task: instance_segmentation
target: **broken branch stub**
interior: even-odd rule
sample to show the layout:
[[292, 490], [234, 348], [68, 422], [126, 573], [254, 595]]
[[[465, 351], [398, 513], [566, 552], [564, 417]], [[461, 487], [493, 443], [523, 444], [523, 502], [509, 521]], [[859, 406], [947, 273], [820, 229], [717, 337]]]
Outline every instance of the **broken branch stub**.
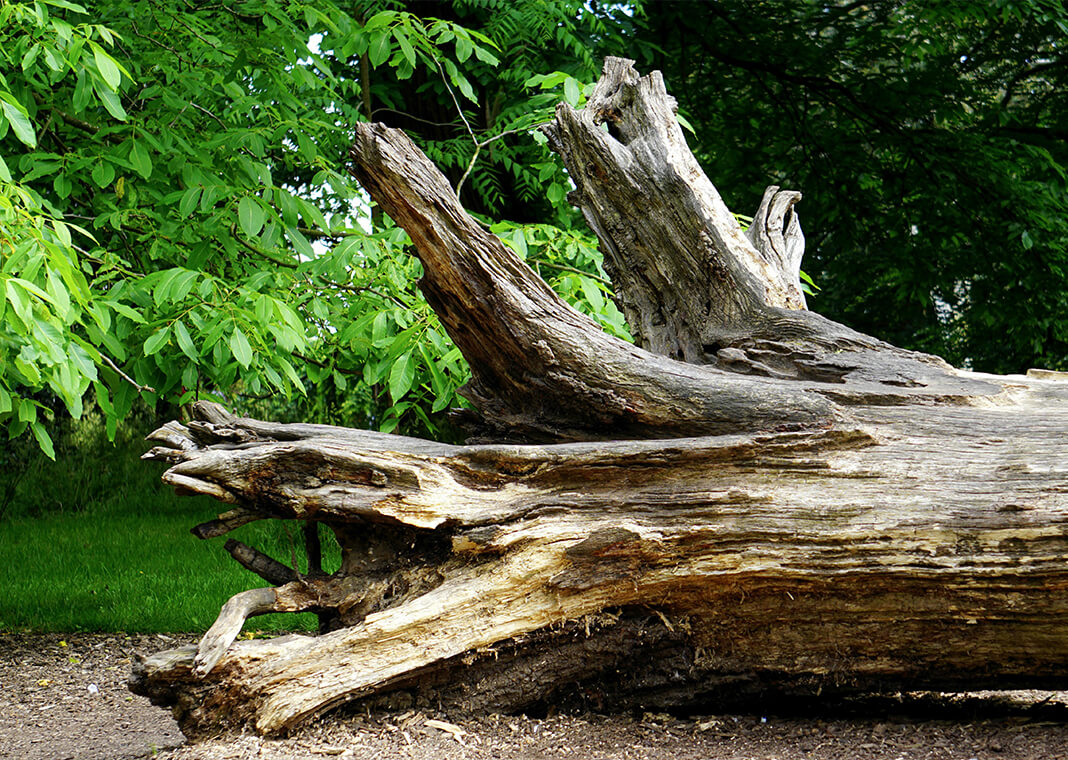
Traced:
[[695, 159], [675, 118], [675, 100], [668, 95], [659, 71], [640, 77], [631, 60], [607, 57], [602, 76], [583, 110], [560, 103], [553, 123], [543, 128], [577, 188], [571, 195], [599, 240], [620, 304], [638, 344], [657, 354], [744, 374], [823, 382], [863, 382], [920, 386], [943, 383], [950, 368], [938, 358], [899, 349], [807, 311], [798, 276], [804, 240], [793, 207], [800, 193], [767, 189], [747, 236]]
[[387, 213], [409, 233], [425, 271], [420, 286], [447, 331], [470, 364], [473, 379], [461, 390], [483, 416], [485, 437], [538, 440], [676, 436], [828, 422], [834, 416], [834, 404], [803, 388], [768, 387], [727, 373], [679, 362], [641, 349], [604, 333], [595, 323], [566, 304], [518, 256], [469, 216], [458, 203], [445, 178], [402, 131], [372, 124], [357, 124], [352, 172]]
[[746, 231], [746, 235], [760, 256], [767, 262], [780, 281], [779, 290], [783, 308], [806, 309], [806, 302], [800, 280], [800, 269], [804, 251], [804, 238], [797, 213], [794, 207], [802, 198], [801, 192], [780, 190], [778, 186], [772, 185], [767, 188], [751, 223]]

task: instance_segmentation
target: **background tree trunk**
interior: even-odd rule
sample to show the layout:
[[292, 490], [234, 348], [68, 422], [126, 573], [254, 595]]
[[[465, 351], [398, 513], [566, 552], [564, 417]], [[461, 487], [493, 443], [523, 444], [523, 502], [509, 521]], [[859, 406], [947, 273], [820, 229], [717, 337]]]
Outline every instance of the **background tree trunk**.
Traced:
[[[145, 456], [172, 463], [163, 479], [182, 491], [212, 495], [235, 508], [194, 531], [207, 537], [260, 517], [322, 521], [343, 547], [340, 570], [304, 576], [240, 544], [227, 547], [244, 565], [281, 586], [241, 593], [229, 601], [198, 647], [153, 656], [137, 663], [131, 688], [173, 708], [190, 736], [232, 725], [277, 733], [347, 700], [373, 698], [428, 699], [464, 709], [518, 709], [549, 698], [584, 700], [598, 707], [685, 707], [727, 694], [777, 689], [959, 688], [1062, 684], [1068, 672], [1067, 392], [1055, 380], [980, 376], [955, 371], [936, 358], [896, 349], [805, 311], [797, 279], [801, 230], [787, 213], [798, 196], [771, 189], [747, 238], [689, 154], [658, 75], [640, 79], [629, 62], [613, 59], [584, 112], [562, 105], [550, 133], [576, 181], [578, 201], [600, 237], [643, 349], [612, 338], [564, 304], [519, 259], [463, 211], [445, 180], [400, 131], [358, 124], [354, 172], [379, 204], [409, 232], [425, 268], [421, 288], [473, 368], [466, 394], [481, 415], [480, 438], [524, 442], [455, 446], [328, 426], [275, 424], [235, 418], [213, 404], [198, 404], [189, 424], [170, 423], [151, 437], [161, 444]], [[314, 609], [337, 630], [316, 636], [234, 643], [250, 614]]]

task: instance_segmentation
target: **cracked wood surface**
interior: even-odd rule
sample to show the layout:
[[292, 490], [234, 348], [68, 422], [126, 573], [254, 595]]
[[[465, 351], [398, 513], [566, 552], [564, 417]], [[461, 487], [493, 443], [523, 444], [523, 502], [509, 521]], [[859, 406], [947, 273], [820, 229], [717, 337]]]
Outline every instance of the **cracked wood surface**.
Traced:
[[[217, 536], [257, 518], [295, 519], [328, 525], [342, 549], [338, 571], [305, 575], [235, 541], [226, 547], [243, 565], [280, 586], [234, 596], [199, 646], [139, 660], [130, 687], [172, 708], [190, 737], [236, 727], [276, 734], [346, 701], [410, 699], [462, 709], [514, 710], [577, 691], [604, 708], [665, 709], [771, 689], [1063, 687], [1068, 673], [1068, 385], [1056, 377], [991, 377], [956, 371], [937, 358], [898, 349], [806, 311], [796, 283], [802, 243], [791, 191], [768, 189], [749, 235], [744, 235], [685, 146], [660, 77], [639, 77], [628, 60], [609, 59], [595, 94], [582, 112], [562, 104], [549, 134], [577, 184], [575, 197], [601, 240], [609, 268], [642, 348], [610, 337], [561, 301], [518, 257], [462, 210], [446, 180], [403, 133], [376, 125], [357, 124], [353, 172], [380, 206], [408, 231], [425, 269], [421, 288], [473, 370], [465, 393], [481, 415], [477, 434], [488, 444], [458, 446], [321, 425], [287, 425], [235, 417], [216, 404], [197, 403], [188, 423], [168, 423], [150, 437], [159, 444], [145, 457], [170, 463], [163, 480], [181, 492], [207, 494], [230, 508], [193, 531], [201, 538]], [[260, 642], [234, 641], [247, 615], [300, 610], [320, 612], [324, 634]]]
[[[366, 603], [340, 630], [317, 638], [295, 637], [275, 656], [264, 658], [257, 642], [237, 642], [233, 611], [206, 636], [198, 654], [176, 661], [170, 655], [142, 663], [141, 682], [159, 700], [177, 702], [182, 723], [192, 734], [223, 721], [248, 721], [261, 732], [274, 733], [342, 702], [389, 689], [418, 671], [462, 667], [456, 659], [545, 628], [622, 607], [651, 607], [684, 627], [690, 700], [742, 673], [769, 672], [788, 684], [826, 677], [843, 685], [905, 684], [912, 688], [1060, 682], [1068, 675], [1068, 569], [1068, 411], [1063, 384], [1021, 380], [1003, 406], [914, 408], [897, 406], [854, 409], [855, 426], [824, 430], [650, 441], [537, 445], [431, 446], [398, 438], [393, 451], [363, 452], [345, 433], [321, 426], [302, 438], [287, 426], [252, 421], [235, 418], [215, 430], [222, 441], [251, 437], [243, 445], [201, 443], [173, 448], [176, 425], [149, 455], [173, 463], [164, 480], [211, 495], [224, 486], [231, 501], [266, 516], [311, 518], [361, 531], [369, 539], [393, 526], [436, 535], [448, 545], [434, 566], [434, 579], [381, 609]], [[331, 577], [281, 586], [273, 612], [365, 601], [369, 589], [341, 571]], [[559, 685], [528, 683], [521, 693], [527, 702]]]
[[746, 234], [694, 158], [674, 114], [676, 105], [658, 71], [640, 77], [631, 60], [609, 57], [602, 75], [583, 110], [560, 103], [553, 123], [543, 128], [577, 188], [570, 196], [597, 235], [623, 311], [639, 345], [666, 356], [742, 374], [841, 383], [854, 381], [919, 387], [946, 382], [953, 371], [937, 357], [902, 350], [805, 310], [798, 278], [804, 241], [793, 205], [801, 198], [798, 192], [769, 187]]

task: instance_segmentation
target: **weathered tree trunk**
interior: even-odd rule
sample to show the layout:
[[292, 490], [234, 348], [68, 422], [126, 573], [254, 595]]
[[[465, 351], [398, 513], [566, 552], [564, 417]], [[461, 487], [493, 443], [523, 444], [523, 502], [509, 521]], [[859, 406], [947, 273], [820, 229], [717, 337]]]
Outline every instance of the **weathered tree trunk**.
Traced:
[[[563, 303], [529, 268], [461, 209], [446, 181], [400, 131], [358, 124], [353, 171], [383, 209], [409, 231], [425, 269], [421, 288], [473, 368], [466, 393], [479, 413], [479, 445], [458, 446], [319, 425], [282, 425], [234, 417], [214, 404], [196, 404], [193, 422], [169, 424], [150, 436], [160, 444], [145, 456], [172, 463], [163, 479], [183, 492], [210, 494], [234, 508], [193, 532], [207, 538], [262, 517], [327, 524], [343, 549], [339, 571], [305, 575], [234, 541], [226, 548], [245, 566], [278, 586], [241, 593], [229, 601], [199, 646], [152, 656], [137, 663], [130, 687], [172, 707], [189, 736], [245, 725], [274, 734], [350, 699], [417, 699], [467, 709], [516, 710], [553, 697], [603, 707], [680, 707], [772, 689], [974, 688], [1064, 685], [1068, 680], [1068, 385], [1053, 379], [981, 376], [955, 371], [936, 358], [894, 348], [807, 312], [797, 279], [802, 237], [791, 210], [799, 195], [770, 188], [746, 236], [687, 150], [659, 75], [639, 79], [629, 62], [611, 58], [586, 110], [561, 106], [549, 133], [578, 187], [574, 195], [599, 237], [640, 347], [611, 338]], [[235, 643], [247, 616], [296, 609], [318, 611], [330, 633]]]

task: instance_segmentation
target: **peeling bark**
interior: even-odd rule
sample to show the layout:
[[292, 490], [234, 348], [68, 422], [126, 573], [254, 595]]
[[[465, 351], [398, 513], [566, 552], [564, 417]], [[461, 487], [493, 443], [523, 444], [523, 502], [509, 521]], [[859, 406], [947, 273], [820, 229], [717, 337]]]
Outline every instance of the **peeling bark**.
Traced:
[[[181, 492], [211, 495], [232, 508], [194, 532], [213, 537], [256, 518], [305, 520], [310, 562], [305, 575], [234, 541], [226, 545], [237, 560], [279, 587], [244, 592], [230, 600], [198, 646], [141, 659], [130, 687], [172, 707], [188, 736], [244, 727], [276, 734], [350, 700], [425, 700], [459, 709], [508, 711], [553, 698], [601, 708], [694, 706], [712, 698], [777, 689], [1063, 687], [1068, 669], [1068, 386], [1055, 375], [993, 377], [955, 371], [936, 358], [897, 349], [807, 312], [796, 276], [804, 243], [792, 208], [800, 194], [768, 188], [749, 233], [743, 233], [685, 145], [659, 74], [640, 78], [628, 61], [608, 59], [604, 76], [583, 112], [562, 105], [549, 132], [577, 184], [575, 197], [598, 235], [640, 348], [608, 336], [561, 301], [525, 264], [463, 211], [443, 177], [400, 131], [357, 124], [353, 171], [383, 209], [409, 232], [425, 269], [421, 288], [473, 369], [466, 393], [480, 415], [479, 443], [457, 446], [321, 425], [287, 425], [234, 417], [216, 404], [196, 403], [191, 421], [156, 430], [148, 458], [169, 463], [163, 479]], [[325, 633], [267, 641], [235, 641], [245, 618], [268, 611], [318, 611]], [[329, 527], [342, 547], [341, 568], [327, 576], [315, 561], [319, 522]]]
[[[328, 579], [287, 584], [267, 611], [336, 606], [345, 627], [324, 637], [288, 639], [278, 657], [263, 658], [259, 642], [234, 642], [236, 613], [229, 605], [201, 644], [198, 659], [151, 658], [141, 665], [141, 689], [179, 705], [187, 688], [203, 694], [179, 715], [192, 735], [235, 719], [233, 699], [258, 731], [277, 732], [336, 704], [406, 684], [414, 694], [449, 694], [461, 708], [486, 704], [478, 687], [459, 693], [412, 677], [465, 668], [463, 657], [481, 663], [487, 682], [524, 682], [512, 698], [493, 692], [493, 703], [516, 708], [549, 696], [563, 684], [488, 664], [498, 645], [531, 656], [515, 639], [566, 621], [594, 621], [588, 644], [582, 636], [559, 662], [549, 651], [547, 673], [574, 671], [607, 626], [596, 616], [621, 607], [663, 614], [645, 627], [675, 639], [674, 651], [688, 663], [678, 676], [688, 688], [657, 694], [600, 695], [603, 703], [686, 706], [731, 683], [762, 673], [760, 683], [870, 688], [878, 684], [945, 688], [1056, 682], [1068, 675], [1068, 569], [1068, 450], [1063, 389], [1041, 382], [1014, 391], [1027, 398], [999, 408], [926, 407], [921, 420], [908, 406], [857, 409], [854, 428], [683, 439], [527, 446], [462, 446], [426, 455], [414, 447], [369, 453], [327, 430], [300, 440], [279, 424], [277, 441], [264, 436], [265, 424], [235, 419], [221, 433], [259, 426], [260, 440], [235, 447], [152, 451], [177, 462], [164, 478], [212, 493], [220, 481], [238, 502], [261, 504], [265, 514], [318, 519], [379, 547], [381, 577], [357, 567], [369, 553], [365, 544], [343, 537], [343, 570]], [[591, 661], [612, 670], [621, 661], [602, 657]], [[423, 544], [411, 546], [399, 536], [422, 536]]]

